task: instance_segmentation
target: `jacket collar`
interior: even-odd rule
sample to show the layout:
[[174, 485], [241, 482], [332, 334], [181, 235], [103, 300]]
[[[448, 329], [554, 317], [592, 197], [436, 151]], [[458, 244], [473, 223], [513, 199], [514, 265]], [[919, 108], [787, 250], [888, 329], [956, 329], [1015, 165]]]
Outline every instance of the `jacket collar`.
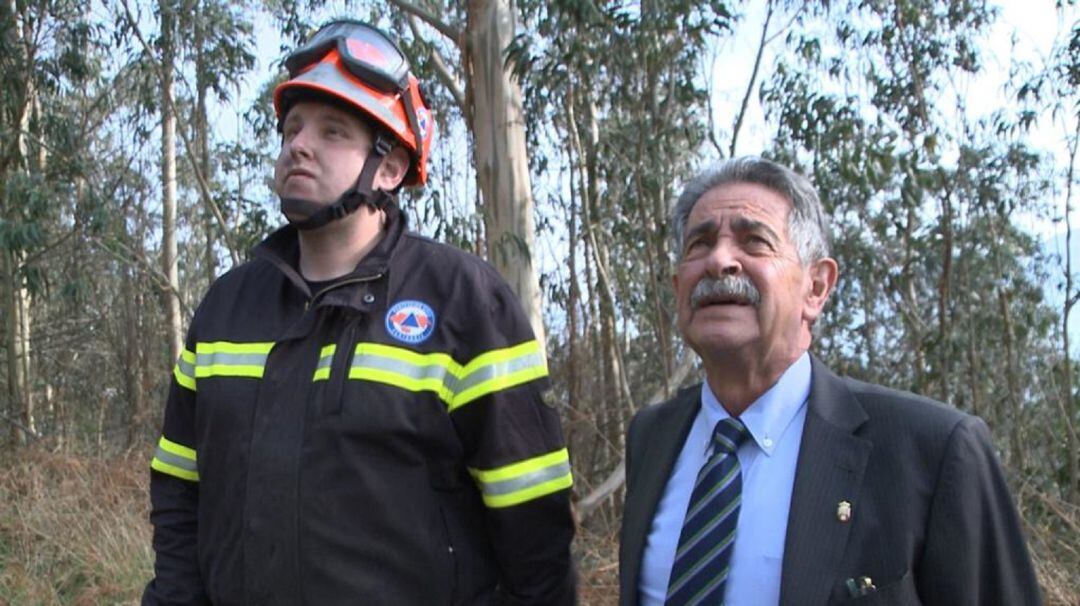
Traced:
[[851, 526], [835, 514], [843, 501], [859, 506], [857, 499], [872, 446], [869, 441], [858, 436], [856, 430], [868, 420], [867, 413], [843, 381], [829, 370], [816, 356], [812, 356], [812, 380], [807, 413], [791, 499], [782, 569], [780, 605], [826, 604], [834, 575], [843, 557]]
[[[333, 283], [342, 285], [358, 281], [369, 281], [377, 279], [386, 273], [398, 244], [407, 227], [407, 218], [395, 203], [386, 207], [386, 219], [383, 236], [372, 251], [366, 255], [352, 272], [336, 279]], [[275, 267], [298, 289], [310, 300], [314, 295], [299, 271], [299, 259], [300, 253], [297, 229], [291, 225], [285, 225], [272, 233], [252, 250], [252, 256], [269, 262]]]

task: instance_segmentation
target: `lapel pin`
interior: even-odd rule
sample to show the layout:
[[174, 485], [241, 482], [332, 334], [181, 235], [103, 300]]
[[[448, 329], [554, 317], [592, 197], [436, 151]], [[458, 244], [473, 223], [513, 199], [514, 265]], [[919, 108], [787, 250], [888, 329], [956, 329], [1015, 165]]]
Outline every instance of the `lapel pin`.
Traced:
[[837, 508], [837, 519], [843, 523], [847, 523], [851, 519], [852, 513], [852, 506], [850, 502], [846, 501], [840, 501]]
[[857, 579], [853, 578], [846, 579], [845, 584], [851, 598], [855, 598], [865, 596], [871, 594], [877, 589], [870, 577], [862, 576]]

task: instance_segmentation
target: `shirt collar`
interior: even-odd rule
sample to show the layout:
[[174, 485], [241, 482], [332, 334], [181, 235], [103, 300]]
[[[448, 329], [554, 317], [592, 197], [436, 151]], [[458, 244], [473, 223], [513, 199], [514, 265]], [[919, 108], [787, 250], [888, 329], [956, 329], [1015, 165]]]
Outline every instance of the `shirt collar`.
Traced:
[[[811, 365], [808, 352], [804, 352], [792, 365], [787, 368], [776, 383], [745, 410], [739, 418], [747, 428], [753, 441], [766, 455], [771, 456], [796, 415], [805, 404], [810, 393], [811, 381]], [[730, 416], [712, 392], [707, 381], [702, 384], [702, 411], [712, 427], [721, 420]]]

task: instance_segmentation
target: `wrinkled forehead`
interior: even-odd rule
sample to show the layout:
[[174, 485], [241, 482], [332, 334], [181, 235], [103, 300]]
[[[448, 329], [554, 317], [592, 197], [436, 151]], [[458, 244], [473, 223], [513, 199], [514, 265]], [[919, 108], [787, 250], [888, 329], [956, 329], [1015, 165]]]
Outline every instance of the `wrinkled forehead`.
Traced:
[[786, 233], [786, 227], [792, 208], [791, 202], [778, 193], [759, 185], [742, 183], [735, 183], [719, 186], [708, 191], [699, 198], [692, 208], [687, 220], [687, 231], [693, 229], [697, 224], [707, 221], [721, 226], [745, 228], [754, 224], [763, 224]]

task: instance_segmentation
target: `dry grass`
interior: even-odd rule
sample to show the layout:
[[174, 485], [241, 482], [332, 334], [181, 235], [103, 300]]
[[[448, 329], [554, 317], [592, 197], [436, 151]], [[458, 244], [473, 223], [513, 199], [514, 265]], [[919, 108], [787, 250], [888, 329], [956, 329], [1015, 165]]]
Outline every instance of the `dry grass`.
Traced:
[[[147, 453], [106, 460], [25, 451], [8, 460], [0, 460], [0, 571], [0, 605], [108, 605], [136, 603], [153, 568], [147, 517]], [[1047, 606], [1080, 606], [1080, 507], [1043, 494], [1029, 485], [1020, 484], [1017, 493]], [[617, 526], [609, 530], [580, 528], [574, 550], [579, 565], [582, 606], [615, 606], [618, 592]]]
[[599, 534], [583, 527], [578, 529], [574, 547], [575, 558], [578, 563], [580, 605], [585, 606], [616, 606], [618, 602], [618, 550], [617, 529], [609, 533]]
[[1016, 492], [1029, 542], [1029, 547], [1047, 606], [1080, 606], [1080, 505], [1067, 502], [1054, 495], [1041, 491], [1027, 483], [1021, 483]]
[[111, 460], [81, 458], [27, 451], [4, 463], [4, 471], [0, 478], [0, 604], [35, 605], [71, 604], [80, 606], [136, 603], [152, 569], [152, 554], [147, 516], [147, 458], [144, 453]]

